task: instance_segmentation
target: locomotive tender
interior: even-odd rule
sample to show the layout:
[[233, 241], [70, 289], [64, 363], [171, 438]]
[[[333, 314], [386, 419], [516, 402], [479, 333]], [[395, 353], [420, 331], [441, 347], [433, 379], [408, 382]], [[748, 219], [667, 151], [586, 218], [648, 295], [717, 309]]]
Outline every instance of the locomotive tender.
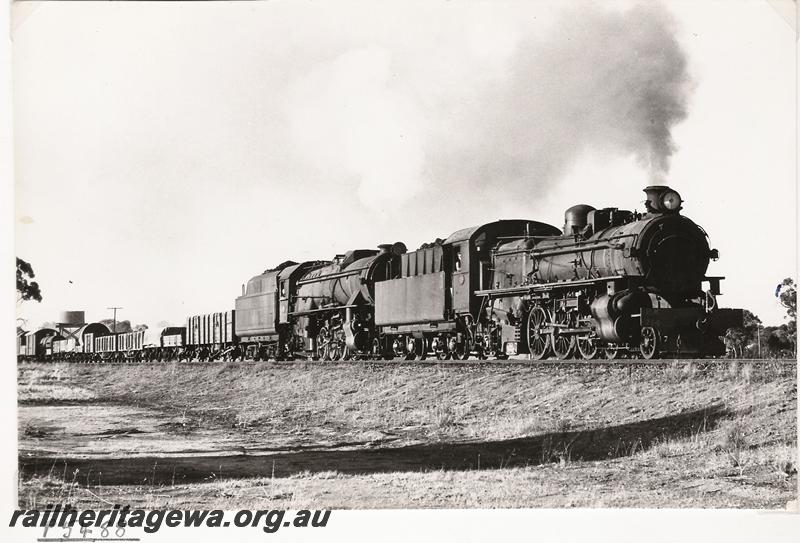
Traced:
[[[235, 302], [233, 310], [189, 317], [186, 328], [171, 327], [146, 339], [144, 332], [105, 335], [99, 327], [71, 347], [84, 353], [80, 358], [149, 359], [291, 359], [297, 357], [328, 360], [356, 358], [503, 358], [526, 353], [533, 359], [630, 355], [645, 357], [718, 356], [726, 353], [721, 337], [729, 327], [742, 326], [742, 309], [720, 309], [717, 304], [722, 277], [705, 276], [710, 260], [718, 258], [703, 229], [681, 214], [682, 201], [677, 192], [665, 186], [646, 187], [645, 213], [577, 204], [566, 211], [563, 232], [554, 226], [531, 220], [502, 220], [464, 229], [409, 252], [402, 242], [346, 252], [329, 261], [285, 262], [250, 279]], [[18, 352], [26, 358], [41, 356], [36, 347], [58, 339], [56, 330], [23, 335]], [[63, 345], [64, 349], [44, 353], [46, 358], [57, 358], [71, 346]]]

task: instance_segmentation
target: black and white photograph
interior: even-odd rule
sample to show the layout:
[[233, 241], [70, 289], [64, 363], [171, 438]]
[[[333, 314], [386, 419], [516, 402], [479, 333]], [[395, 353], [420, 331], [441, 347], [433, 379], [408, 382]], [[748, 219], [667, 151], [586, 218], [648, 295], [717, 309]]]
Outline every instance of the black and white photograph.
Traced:
[[[452, 511], [492, 515], [511, 510], [536, 518], [537, 511], [757, 511], [797, 526], [797, 70], [796, 3], [791, 0], [275, 1], [215, 2], [12, 2], [9, 6], [11, 123], [8, 235], [16, 265], [15, 333], [4, 335], [8, 408], [6, 494], [13, 495], [12, 533], [42, 541], [191, 537], [190, 517], [226, 536], [326, 537], [341, 510]], [[69, 532], [55, 520], [93, 510], [91, 527]], [[616, 540], [649, 541], [640, 530]]]

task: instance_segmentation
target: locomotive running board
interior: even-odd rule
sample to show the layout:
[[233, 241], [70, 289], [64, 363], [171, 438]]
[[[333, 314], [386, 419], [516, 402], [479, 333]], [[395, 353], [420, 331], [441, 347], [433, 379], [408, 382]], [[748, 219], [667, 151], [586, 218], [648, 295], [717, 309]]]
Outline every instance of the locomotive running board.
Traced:
[[599, 278], [579, 279], [572, 281], [563, 281], [548, 283], [531, 284], [499, 289], [479, 290], [474, 293], [479, 296], [486, 296], [490, 298], [499, 298], [536, 292], [541, 292], [558, 288], [570, 288], [578, 286], [593, 284], [600, 282], [608, 282], [633, 277], [619, 275]]
[[339, 310], [359, 307], [356, 305], [342, 305], [340, 306], [334, 306], [305, 311], [293, 312], [288, 313], [289, 316], [302, 316], [307, 315], [324, 312], [337, 311]]

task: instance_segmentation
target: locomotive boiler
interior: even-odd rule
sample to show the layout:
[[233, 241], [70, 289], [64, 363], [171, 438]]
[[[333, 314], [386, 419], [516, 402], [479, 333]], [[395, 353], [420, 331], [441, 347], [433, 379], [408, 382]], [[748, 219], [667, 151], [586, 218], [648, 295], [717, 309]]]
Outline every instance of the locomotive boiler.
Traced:
[[375, 284], [392, 278], [397, 274], [401, 255], [406, 252], [406, 246], [401, 242], [379, 245], [378, 250], [363, 249], [350, 251], [342, 255], [338, 255], [328, 264], [311, 269], [298, 280], [291, 315], [294, 319], [295, 349], [300, 349], [313, 357], [325, 360], [349, 358], [370, 353], [374, 337], [374, 322]]

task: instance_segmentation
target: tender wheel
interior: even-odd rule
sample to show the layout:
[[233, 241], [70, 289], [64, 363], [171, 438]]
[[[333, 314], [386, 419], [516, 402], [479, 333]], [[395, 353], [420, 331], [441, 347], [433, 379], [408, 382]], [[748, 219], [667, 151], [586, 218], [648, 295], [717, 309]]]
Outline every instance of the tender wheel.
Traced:
[[644, 359], [652, 359], [657, 355], [659, 344], [659, 339], [657, 331], [653, 328], [648, 326], [641, 329], [640, 352]]
[[[555, 328], [552, 333], [551, 338], [551, 346], [554, 353], [559, 360], [563, 360], [568, 358], [573, 354], [575, 347], [575, 336], [571, 334], [560, 334], [561, 328]], [[558, 311], [555, 316], [554, 323], [565, 325], [570, 325], [569, 316], [566, 312]]]
[[597, 357], [599, 352], [596, 339], [588, 335], [583, 335], [577, 338], [577, 348], [582, 358], [586, 360], [591, 360]]
[[431, 344], [431, 348], [434, 352], [437, 360], [446, 360], [448, 357], [448, 353], [444, 339], [437, 337], [432, 340]]
[[428, 340], [423, 337], [417, 340], [417, 360], [424, 360], [427, 358], [429, 345]]
[[392, 349], [393, 359], [397, 360], [398, 359], [405, 359], [406, 355], [405, 349], [405, 345], [403, 339], [398, 337], [399, 338], [394, 339], [392, 343]]
[[415, 338], [410, 337], [406, 340], [405, 351], [406, 351], [405, 358], [407, 360], [415, 360], [417, 357], [417, 344]]
[[542, 331], [546, 324], [548, 319], [548, 315], [544, 308], [537, 306], [532, 308], [528, 316], [527, 323], [527, 338], [530, 355], [533, 360], [540, 360], [546, 358], [550, 350], [550, 336]]

